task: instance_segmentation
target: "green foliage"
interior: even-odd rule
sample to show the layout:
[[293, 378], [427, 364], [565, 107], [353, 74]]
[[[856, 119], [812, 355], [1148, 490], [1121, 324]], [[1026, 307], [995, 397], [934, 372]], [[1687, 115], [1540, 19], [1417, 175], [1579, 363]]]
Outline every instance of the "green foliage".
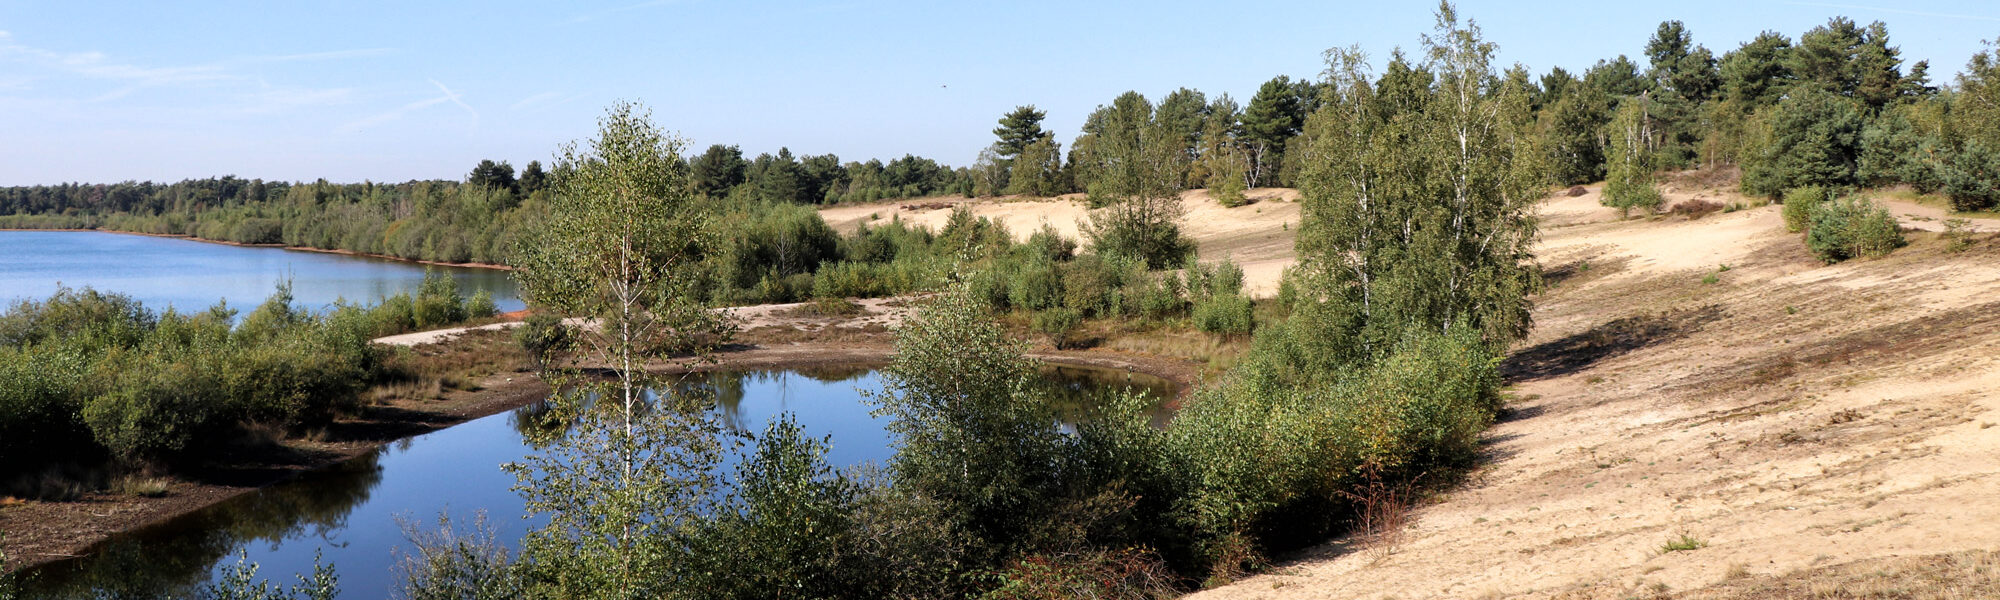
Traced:
[[864, 533], [855, 521], [860, 488], [825, 464], [828, 441], [808, 438], [788, 414], [772, 421], [759, 438], [754, 452], [736, 468], [734, 497], [695, 536], [693, 555], [704, 564], [689, 582], [707, 598], [765, 598], [773, 596], [816, 598], [870, 597], [885, 574], [874, 569], [867, 555], [857, 551]]
[[1064, 299], [1062, 274], [1055, 263], [1042, 261], [1033, 261], [1023, 265], [1016, 271], [1009, 295], [1009, 305], [1016, 308], [1032, 311], [1037, 311], [1061, 306]]
[[1058, 478], [1062, 475], [1067, 438], [1059, 431], [1047, 400], [1031, 392], [1037, 364], [1021, 356], [1022, 348], [988, 317], [986, 311], [961, 283], [933, 298], [899, 329], [896, 357], [885, 370], [884, 391], [869, 397], [879, 415], [888, 417], [898, 451], [892, 465], [897, 488], [935, 501], [976, 552], [991, 553], [1030, 542], [1029, 533], [1046, 525], [1048, 508], [1055, 504]]
[[1787, 97], [1777, 104], [1771, 117], [1769, 139], [1745, 162], [1742, 186], [1745, 193], [1776, 198], [1782, 192], [1798, 187], [1814, 185], [1836, 188], [1852, 187], [1858, 183], [1857, 171], [1861, 145], [1861, 135], [1865, 122], [1860, 107], [1852, 100], [1821, 91], [1806, 91]]
[[715, 315], [700, 305], [698, 281], [714, 242], [705, 206], [695, 197], [679, 155], [683, 143], [661, 131], [640, 106], [621, 103], [610, 108], [587, 146], [568, 145], [558, 162], [548, 221], [531, 244], [520, 249], [523, 259], [514, 273], [531, 305], [555, 317], [595, 319], [592, 344], [578, 344], [569, 364], [608, 367], [612, 378], [586, 377], [574, 368], [550, 372], [552, 418], [574, 419], [575, 425], [542, 454], [510, 466], [531, 514], [547, 515], [548, 522], [523, 540], [520, 562], [537, 595], [570, 598], [660, 597], [684, 588], [696, 573], [684, 541], [699, 531], [697, 516], [715, 511], [716, 470], [730, 443], [721, 426], [703, 411], [708, 399], [692, 391], [663, 384], [646, 365], [673, 352], [691, 350], [698, 357], [727, 333]]
[[1118, 267], [1116, 260], [1108, 260], [1095, 256], [1088, 256], [1061, 266], [1061, 305], [1080, 314], [1103, 317], [1116, 314], [1118, 310], [1114, 295], [1114, 284], [1122, 283], [1116, 280]]
[[1952, 209], [1958, 211], [1988, 210], [2000, 205], [2000, 154], [1989, 150], [1983, 143], [1971, 142], [1953, 157], [1942, 170], [1943, 190], [1950, 202]]
[[1906, 244], [1894, 216], [1885, 208], [1857, 196], [1826, 201], [1815, 205], [1811, 211], [1811, 225], [1807, 232], [1807, 245], [1817, 257], [1829, 263], [1834, 263], [1853, 258], [1879, 258]]
[[1788, 232], [1805, 232], [1811, 225], [1815, 208], [1828, 201], [1830, 196], [1827, 190], [1819, 186], [1806, 186], [1788, 190], [1784, 195], [1782, 214]]
[[54, 461], [93, 461], [109, 457], [128, 464], [170, 464], [233, 442], [244, 424], [263, 423], [292, 427], [320, 424], [354, 407], [363, 388], [378, 377], [379, 351], [367, 344], [375, 325], [362, 308], [342, 306], [327, 314], [314, 314], [291, 307], [288, 287], [284, 286], [232, 330], [233, 312], [222, 305], [190, 316], [174, 312], [156, 315], [128, 297], [89, 290], [61, 290], [46, 301], [20, 302], [0, 317], [0, 437], [1, 479], [15, 476]]
[[459, 531], [446, 515], [440, 514], [436, 531], [425, 531], [410, 523], [398, 520], [412, 549], [408, 551], [399, 549], [396, 570], [401, 580], [400, 597], [410, 600], [500, 600], [524, 597], [527, 590], [519, 569], [515, 569], [507, 546], [499, 542], [493, 528], [487, 526], [483, 515], [479, 516], [469, 530]]
[[1437, 86], [1413, 85], [1431, 78], [1394, 64], [1378, 85], [1371, 84], [1366, 57], [1353, 50], [1328, 53], [1333, 94], [1309, 122], [1313, 154], [1323, 159], [1305, 172], [1301, 188], [1303, 213], [1298, 241], [1297, 304], [1306, 307], [1292, 317], [1312, 324], [1326, 356], [1366, 357], [1396, 342], [1407, 327], [1444, 331], [1470, 326], [1497, 343], [1520, 337], [1530, 325], [1525, 297], [1539, 279], [1529, 260], [1536, 229], [1530, 208], [1547, 191], [1527, 112], [1529, 92], [1507, 86], [1488, 96], [1479, 87], [1496, 76], [1491, 66], [1492, 45], [1479, 40], [1476, 28], [1460, 25], [1449, 9], [1441, 11], [1437, 35], [1426, 38]]
[[1072, 308], [1055, 308], [1035, 313], [1032, 319], [1032, 325], [1035, 330], [1049, 336], [1052, 344], [1059, 349], [1070, 347], [1072, 343], [1071, 335], [1081, 323], [1081, 312]]
[[1193, 241], [1180, 233], [1180, 226], [1186, 210], [1178, 196], [1187, 159], [1185, 140], [1172, 126], [1172, 122], [1158, 118], [1150, 102], [1134, 91], [1120, 95], [1110, 107], [1100, 107], [1086, 126], [1086, 137], [1078, 140], [1080, 160], [1088, 163], [1078, 168], [1090, 174], [1088, 186], [1094, 210], [1083, 229], [1098, 254], [1123, 256], [1144, 261], [1153, 269], [1181, 263], [1193, 250]]
[[258, 565], [247, 561], [247, 556], [240, 553], [237, 562], [233, 565], [224, 568], [217, 574], [215, 582], [203, 587], [197, 597], [206, 600], [332, 600], [339, 595], [338, 578], [332, 567], [321, 563], [319, 555], [315, 556], [315, 566], [311, 576], [300, 574], [296, 576], [298, 581], [288, 588], [282, 587], [257, 578]]
[[426, 329], [463, 321], [467, 318], [465, 300], [460, 291], [455, 278], [427, 267], [424, 280], [414, 301], [412, 317], [417, 328]]
[[1662, 203], [1663, 198], [1654, 184], [1653, 152], [1647, 148], [1648, 143], [1643, 130], [1651, 103], [1644, 97], [1623, 102], [1611, 126], [1611, 148], [1607, 179], [1602, 198], [1604, 205], [1620, 208], [1624, 214], [1637, 207], [1651, 213]]
[[1032, 254], [1051, 261], [1068, 261], [1075, 257], [1077, 249], [1077, 244], [1075, 240], [1064, 236], [1051, 225], [1044, 222], [1042, 227], [1030, 236], [1025, 244]]
[[1871, 120], [1862, 135], [1862, 152], [1859, 158], [1857, 175], [1863, 184], [1881, 186], [1900, 182], [1909, 184], [1922, 193], [1936, 190], [1943, 184], [1940, 171], [1947, 171], [1937, 158], [1942, 143], [1937, 136], [1919, 133], [1906, 110], [1892, 110], [1884, 113]]
[[1250, 299], [1238, 294], [1216, 294], [1196, 302], [1193, 311], [1193, 318], [1197, 328], [1203, 331], [1216, 334], [1241, 336], [1250, 334], [1254, 326], [1253, 308]]
[[537, 372], [542, 372], [559, 363], [562, 356], [571, 350], [577, 339], [575, 331], [564, 324], [562, 318], [552, 314], [538, 312], [529, 314], [523, 324], [514, 329], [512, 336], [516, 344], [521, 347], [529, 359], [531, 368]]

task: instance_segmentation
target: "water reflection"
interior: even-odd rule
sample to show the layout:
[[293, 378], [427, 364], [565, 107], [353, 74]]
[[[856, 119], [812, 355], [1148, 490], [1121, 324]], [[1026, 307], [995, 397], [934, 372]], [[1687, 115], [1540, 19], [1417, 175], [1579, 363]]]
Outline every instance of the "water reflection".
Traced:
[[[398, 518], [427, 523], [441, 513], [468, 519], [481, 510], [488, 513], [499, 540], [516, 540], [540, 523], [515, 517], [525, 514], [513, 477], [499, 467], [538, 451], [529, 440], [554, 438], [568, 425], [540, 403], [398, 442], [329, 469], [243, 495], [164, 524], [122, 536], [89, 552], [87, 557], [35, 568], [27, 588], [28, 598], [183, 596], [209, 581], [218, 566], [233, 565], [239, 551], [261, 566], [260, 576], [287, 583], [295, 573], [309, 573], [319, 552], [338, 569], [345, 598], [381, 598], [390, 596], [395, 548], [406, 545]], [[716, 415], [739, 432], [759, 432], [777, 415], [790, 412], [811, 437], [831, 437], [828, 463], [845, 467], [887, 462], [893, 451], [885, 421], [873, 417], [861, 391], [882, 389], [880, 375], [869, 366], [791, 371], [716, 372], [687, 377], [684, 384], [713, 395]], [[1176, 389], [1166, 381], [1144, 375], [1100, 369], [1049, 367], [1041, 377], [1071, 423], [1087, 417], [1105, 393], [1129, 387], [1158, 399], [1172, 398]], [[1156, 424], [1166, 422], [1165, 408], [1153, 411]]]
[[85, 552], [86, 558], [50, 564], [36, 570], [26, 586], [29, 597], [70, 598], [137, 598], [186, 596], [209, 581], [210, 570], [217, 564], [233, 560], [238, 550], [254, 543], [276, 544], [285, 540], [306, 537], [326, 538], [329, 532], [345, 528], [353, 508], [369, 499], [371, 490], [382, 481], [381, 451], [375, 451], [292, 482], [245, 494], [170, 522], [119, 537]]
[[[131, 295], [156, 311], [172, 306], [184, 312], [203, 310], [224, 299], [237, 308], [253, 308], [270, 295], [278, 282], [290, 280], [296, 303], [314, 310], [328, 309], [337, 298], [368, 304], [400, 292], [416, 293], [424, 274], [425, 265], [365, 257], [272, 248], [240, 247], [179, 239], [97, 232], [0, 231], [0, 307], [17, 300], [48, 298], [60, 284]], [[503, 312], [523, 308], [515, 283], [506, 271], [453, 267], [435, 267], [453, 275], [467, 297], [479, 291], [490, 292]]]

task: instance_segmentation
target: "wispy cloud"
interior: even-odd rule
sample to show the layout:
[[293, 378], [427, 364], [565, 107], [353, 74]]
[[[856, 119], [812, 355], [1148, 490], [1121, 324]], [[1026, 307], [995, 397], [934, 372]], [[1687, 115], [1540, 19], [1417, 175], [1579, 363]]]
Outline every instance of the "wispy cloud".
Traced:
[[449, 97], [436, 97], [417, 101], [406, 104], [391, 110], [352, 121], [340, 127], [339, 131], [346, 133], [353, 133], [400, 119], [413, 112], [450, 101]]
[[1866, 11], [1963, 20], [1970, 20], [2000, 22], [2000, 16], [1982, 15], [1970, 15], [1914, 10], [1901, 8], [1834, 3], [1807, 2], [1783, 2], [1789, 5]]
[[[121, 86], [91, 98], [90, 102], [101, 102], [123, 98], [146, 88], [236, 85], [257, 85], [260, 89], [249, 92], [248, 97], [262, 97], [275, 101], [274, 106], [303, 104], [302, 100], [340, 100], [349, 92], [344, 89], [283, 88], [274, 92], [268, 83], [237, 71], [235, 67], [244, 65], [344, 59], [378, 56], [394, 53], [394, 49], [372, 48], [279, 55], [243, 57], [211, 63], [182, 66], [145, 66], [115, 60], [100, 51], [62, 52], [19, 44], [10, 32], [0, 30], [0, 58], [67, 75], [117, 83]], [[8, 87], [19, 89], [28, 87], [33, 78], [15, 78]]]
[[433, 84], [443, 95], [424, 99], [405, 104], [390, 110], [348, 122], [336, 130], [342, 133], [354, 133], [401, 119], [411, 114], [430, 107], [451, 103], [463, 108], [471, 117], [471, 129], [476, 132], [479, 119], [478, 111], [462, 100], [462, 96], [435, 79], [429, 79], [429, 83]]

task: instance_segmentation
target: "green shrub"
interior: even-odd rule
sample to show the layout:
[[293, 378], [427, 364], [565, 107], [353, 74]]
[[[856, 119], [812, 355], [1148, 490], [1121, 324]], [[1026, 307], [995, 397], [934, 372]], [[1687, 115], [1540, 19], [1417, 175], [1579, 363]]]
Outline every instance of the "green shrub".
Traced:
[[1112, 285], [1111, 275], [1106, 273], [1105, 262], [1094, 258], [1073, 261], [1062, 266], [1062, 305], [1083, 315], [1102, 315], [1116, 311], [1111, 301]]
[[515, 328], [512, 334], [514, 341], [528, 356], [531, 368], [537, 372], [546, 371], [574, 341], [574, 332], [562, 323], [562, 318], [552, 314], [537, 312], [529, 315], [523, 324]]
[[1958, 211], [1973, 211], [1990, 209], [2000, 204], [2000, 153], [1989, 151], [1979, 142], [1971, 142], [1953, 156], [1943, 169], [1943, 190], [1949, 199], [1952, 209]]
[[853, 297], [868, 298], [888, 295], [894, 291], [890, 281], [885, 277], [886, 267], [881, 265], [843, 261], [823, 266], [813, 277], [813, 295], [820, 298], [835, 297]]
[[1811, 225], [1813, 208], [1827, 201], [1827, 191], [1819, 186], [1805, 186], [1787, 191], [1784, 195], [1782, 213], [1788, 232], [1801, 232]]
[[49, 299], [39, 301], [27, 300], [16, 302], [0, 319], [0, 347], [28, 345], [56, 341], [69, 341], [90, 349], [137, 344], [157, 322], [158, 317], [130, 296], [93, 290], [60, 287]]
[[89, 363], [82, 352], [67, 347], [41, 346], [30, 349], [0, 347], [0, 475], [25, 472], [52, 460], [82, 451], [90, 442], [90, 432], [77, 417], [79, 392], [76, 388], [82, 381]]
[[1172, 273], [1163, 273], [1151, 277], [1137, 295], [1140, 312], [1150, 317], [1161, 318], [1184, 314], [1189, 306], [1184, 289], [1182, 276]]
[[1068, 348], [1073, 341], [1071, 336], [1081, 323], [1082, 318], [1078, 310], [1068, 308], [1054, 308], [1036, 312], [1032, 319], [1032, 326], [1038, 331], [1050, 337], [1052, 345], [1058, 348]]
[[1077, 248], [1077, 241], [1064, 236], [1048, 223], [1044, 223], [1041, 228], [1031, 235], [1023, 246], [1032, 254], [1051, 261], [1067, 261], [1075, 257]]
[[759, 437], [753, 452], [736, 468], [736, 494], [720, 512], [702, 523], [695, 536], [691, 588], [715, 598], [768, 598], [776, 589], [812, 598], [876, 597], [870, 590], [883, 575], [866, 565], [867, 556], [853, 551], [860, 542], [855, 516], [859, 488], [826, 464], [827, 442], [808, 437], [788, 414], [773, 421]]
[[146, 463], [174, 458], [200, 439], [211, 439], [226, 422], [222, 413], [225, 405], [220, 386], [211, 375], [214, 369], [191, 360], [168, 360], [163, 357], [136, 356], [115, 363], [105, 393], [90, 399], [84, 406], [81, 415], [96, 441], [118, 458], [128, 463]]
[[1811, 226], [1807, 235], [1807, 245], [1816, 256], [1829, 264], [1857, 257], [1878, 258], [1886, 255], [1906, 242], [1893, 215], [1886, 209], [1870, 201], [1857, 197], [1848, 197], [1821, 203], [1813, 208]]
[[1193, 317], [1196, 325], [1201, 331], [1222, 335], [1248, 335], [1254, 327], [1254, 319], [1252, 303], [1249, 299], [1239, 294], [1221, 294], [1208, 297], [1196, 303], [1193, 310]]
[[459, 323], [467, 318], [465, 301], [455, 278], [450, 274], [426, 267], [425, 276], [414, 301], [413, 318], [416, 327], [420, 329], [430, 328]]
[[467, 319], [483, 319], [493, 317], [499, 314], [499, 310], [491, 292], [487, 290], [480, 290], [465, 301], [463, 312]]
[[1021, 267], [1016, 273], [1011, 287], [1009, 303], [1015, 308], [1033, 311], [1038, 311], [1059, 306], [1063, 302], [1062, 278], [1054, 263], [1043, 261], [1033, 261]]

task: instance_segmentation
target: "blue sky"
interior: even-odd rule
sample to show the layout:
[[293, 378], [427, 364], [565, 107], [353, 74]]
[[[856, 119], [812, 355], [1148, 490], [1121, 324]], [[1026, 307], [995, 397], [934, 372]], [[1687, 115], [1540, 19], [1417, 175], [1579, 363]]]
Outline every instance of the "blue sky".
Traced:
[[[1129, 89], [1156, 98], [1180, 86], [1244, 100], [1273, 75], [1316, 76], [1325, 48], [1358, 44], [1379, 59], [1430, 30], [1432, 4], [1421, 2], [1037, 2], [971, 3], [861, 0], [821, 2], [620, 1], [600, 2], [298, 2], [98, 3], [0, 1], [0, 185], [186, 178], [228, 174], [279, 180], [398, 181], [416, 178], [460, 178], [481, 158], [546, 162], [561, 143], [590, 136], [604, 105], [632, 98], [652, 106], [656, 122], [701, 146], [738, 143], [749, 155], [789, 146], [796, 155], [834, 153], [847, 160], [915, 153], [955, 165], [967, 165], [990, 140], [994, 120], [1016, 104], [1037, 104], [1066, 144], [1090, 109]], [[1601, 57], [1639, 55], [1658, 22], [1677, 18], [1718, 55], [1766, 29], [1795, 36], [1837, 14], [1886, 23], [1907, 61], [1930, 59], [1934, 81], [1947, 81], [2000, 30], [2000, 8], [1984, 2], [1866, 0], [1858, 4], [1756, 0], [1625, 3], [1600, 0], [1527, 3], [1466, 0], [1459, 5], [1499, 46], [1504, 63], [1522, 62], [1538, 74], [1556, 65], [1578, 72]]]

